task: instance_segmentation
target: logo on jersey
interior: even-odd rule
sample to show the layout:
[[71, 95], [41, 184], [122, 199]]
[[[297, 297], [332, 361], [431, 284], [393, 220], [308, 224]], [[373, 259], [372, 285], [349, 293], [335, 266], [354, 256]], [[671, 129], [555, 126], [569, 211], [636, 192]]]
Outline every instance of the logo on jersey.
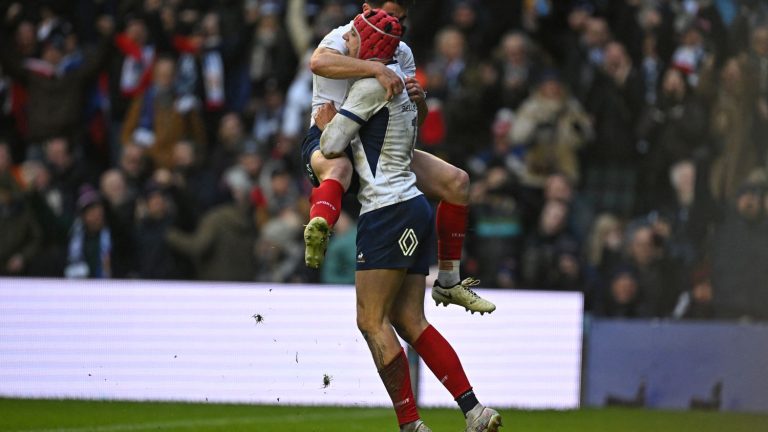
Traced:
[[414, 230], [409, 228], [404, 231], [399, 240], [398, 243], [404, 256], [412, 256], [415, 250], [418, 245], [418, 240]]

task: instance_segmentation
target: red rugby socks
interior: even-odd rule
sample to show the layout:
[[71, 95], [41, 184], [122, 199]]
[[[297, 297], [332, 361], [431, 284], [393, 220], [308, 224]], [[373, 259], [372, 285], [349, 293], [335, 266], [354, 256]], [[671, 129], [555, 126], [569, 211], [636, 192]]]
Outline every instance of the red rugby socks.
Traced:
[[334, 179], [328, 179], [321, 182], [320, 186], [313, 189], [310, 198], [311, 205], [309, 219], [311, 220], [315, 217], [321, 217], [325, 219], [331, 227], [336, 223], [340, 215], [342, 198], [344, 193], [344, 189], [340, 182]]
[[420, 418], [417, 410], [416, 403], [412, 390], [408, 360], [403, 349], [388, 365], [378, 372], [388, 392], [393, 404], [397, 417], [399, 426], [416, 421]]

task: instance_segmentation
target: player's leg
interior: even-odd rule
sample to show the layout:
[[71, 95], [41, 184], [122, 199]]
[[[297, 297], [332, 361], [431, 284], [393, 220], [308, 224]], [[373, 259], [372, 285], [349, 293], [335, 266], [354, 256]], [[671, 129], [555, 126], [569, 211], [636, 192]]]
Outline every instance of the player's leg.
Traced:
[[402, 269], [357, 270], [355, 279], [357, 306], [357, 324], [369, 347], [376, 367], [393, 404], [401, 431], [429, 431], [420, 419], [410, 381], [410, 373], [408, 361], [389, 319], [389, 313], [395, 298], [402, 284], [406, 270]]
[[315, 187], [312, 191], [310, 198], [311, 203], [309, 221], [304, 231], [305, 245], [305, 262], [308, 267], [319, 268], [323, 261], [330, 233], [341, 212], [341, 203], [344, 193], [349, 187], [351, 181], [353, 170], [350, 160], [345, 157], [326, 159], [319, 150], [319, 140], [322, 132], [316, 127], [312, 127], [302, 143], [302, 156], [308, 176]]
[[390, 320], [400, 336], [416, 350], [427, 366], [450, 393], [465, 416], [467, 424], [467, 431], [496, 432], [501, 424], [501, 417], [498, 412], [479, 403], [457, 354], [450, 344], [424, 317], [425, 276], [421, 274], [408, 274], [405, 279], [402, 288], [395, 299], [390, 314]]
[[469, 178], [466, 172], [431, 154], [416, 150], [410, 167], [417, 177], [417, 187], [430, 198], [440, 200], [436, 216], [436, 224], [438, 239], [438, 276], [432, 291], [432, 297], [438, 303], [460, 305], [473, 312], [489, 313], [496, 309], [494, 304], [478, 296], [471, 288], [478, 282], [470, 277], [462, 281], [459, 270], [462, 250], [467, 227], [469, 195]]

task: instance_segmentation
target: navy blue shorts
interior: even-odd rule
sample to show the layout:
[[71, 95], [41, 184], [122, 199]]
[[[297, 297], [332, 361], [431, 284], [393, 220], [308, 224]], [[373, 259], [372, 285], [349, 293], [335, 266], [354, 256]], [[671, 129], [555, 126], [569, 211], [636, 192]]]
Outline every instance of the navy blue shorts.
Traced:
[[[305, 168], [305, 172], [314, 187], [318, 187], [320, 183], [311, 166], [311, 159], [312, 155], [315, 151], [320, 149], [320, 138], [323, 132], [316, 126], [312, 126], [307, 132], [302, 142], [301, 149], [302, 162]], [[349, 158], [350, 162], [353, 160], [353, 155], [351, 146], [347, 146], [345, 150], [345, 154]], [[358, 180], [356, 179], [357, 175], [353, 174], [352, 184], [357, 185]], [[349, 191], [356, 191], [357, 187], [354, 188], [350, 187]]]
[[429, 274], [430, 256], [431, 248], [428, 243], [432, 238], [434, 227], [431, 207], [425, 196], [421, 195], [406, 201], [381, 208], [361, 215], [358, 222], [357, 241], [357, 270], [388, 269], [408, 269], [408, 274]]

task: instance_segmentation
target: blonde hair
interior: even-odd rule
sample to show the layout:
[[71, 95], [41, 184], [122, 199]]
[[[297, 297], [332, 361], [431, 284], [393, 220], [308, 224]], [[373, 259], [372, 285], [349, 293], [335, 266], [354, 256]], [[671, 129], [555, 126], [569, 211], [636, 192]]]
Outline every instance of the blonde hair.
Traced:
[[621, 230], [621, 221], [615, 216], [609, 213], [605, 213], [598, 216], [593, 224], [591, 232], [587, 242], [586, 259], [590, 265], [597, 266], [601, 263], [605, 240], [609, 232], [614, 229]]

